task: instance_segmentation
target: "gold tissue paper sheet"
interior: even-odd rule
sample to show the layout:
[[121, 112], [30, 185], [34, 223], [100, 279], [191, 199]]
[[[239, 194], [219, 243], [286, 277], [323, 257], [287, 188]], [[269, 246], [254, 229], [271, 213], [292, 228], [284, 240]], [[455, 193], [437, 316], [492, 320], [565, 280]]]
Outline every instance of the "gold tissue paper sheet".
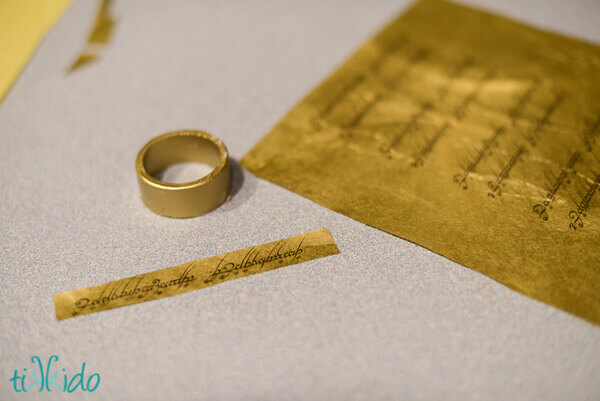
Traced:
[[486, 275], [519, 292], [600, 325], [600, 118], [600, 47], [524, 26], [508, 19], [439, 0], [422, 0], [376, 35], [300, 103], [244, 157], [242, 164], [256, 175], [283, 186], [339, 213], [416, 243]]
[[289, 238], [186, 263], [172, 267], [115, 281], [96, 286], [69, 291], [54, 295], [56, 318], [60, 320], [137, 303], [163, 298], [210, 286], [234, 279], [339, 253], [337, 246], [327, 228], [322, 228], [317, 230]]

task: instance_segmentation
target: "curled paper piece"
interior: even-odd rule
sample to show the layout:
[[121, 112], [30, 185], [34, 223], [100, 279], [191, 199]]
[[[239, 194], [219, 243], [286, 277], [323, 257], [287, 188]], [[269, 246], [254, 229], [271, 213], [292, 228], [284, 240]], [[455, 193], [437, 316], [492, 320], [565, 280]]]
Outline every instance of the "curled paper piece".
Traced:
[[72, 72], [87, 65], [96, 61], [100, 56], [104, 48], [110, 41], [112, 37], [116, 23], [116, 19], [112, 15], [110, 11], [112, 0], [102, 0], [93, 24], [87, 39], [87, 42], [84, 48], [70, 66], [67, 72]]
[[304, 234], [203, 259], [196, 260], [168, 268], [115, 281], [96, 286], [73, 290], [54, 295], [56, 318], [60, 320], [119, 307], [171, 296], [218, 284], [229, 280], [340, 253], [327, 227]]

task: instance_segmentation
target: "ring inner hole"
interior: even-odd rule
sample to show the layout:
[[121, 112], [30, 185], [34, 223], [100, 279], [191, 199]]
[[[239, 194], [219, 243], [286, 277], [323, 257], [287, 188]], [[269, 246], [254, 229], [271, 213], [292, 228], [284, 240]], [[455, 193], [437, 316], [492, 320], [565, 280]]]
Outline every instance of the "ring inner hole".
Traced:
[[185, 183], [195, 181], [207, 175], [218, 165], [220, 158], [219, 150], [211, 141], [197, 136], [175, 136], [163, 140], [155, 144], [148, 149], [144, 162], [144, 167], [149, 174], [160, 181], [172, 183]]

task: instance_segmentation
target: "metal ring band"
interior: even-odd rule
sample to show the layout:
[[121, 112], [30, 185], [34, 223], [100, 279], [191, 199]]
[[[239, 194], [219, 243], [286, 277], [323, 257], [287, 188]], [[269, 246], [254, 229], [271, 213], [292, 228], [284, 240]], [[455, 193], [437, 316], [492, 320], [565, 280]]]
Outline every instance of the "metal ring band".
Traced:
[[[193, 217], [205, 214], [223, 204], [229, 197], [231, 186], [231, 176], [230, 163], [227, 149], [221, 140], [203, 131], [185, 130], [163, 134], [149, 141], [139, 152], [136, 159], [136, 168], [142, 201], [149, 209], [158, 214], [169, 217], [182, 218]], [[168, 183], [156, 179], [155, 175], [170, 165], [180, 162], [200, 162], [214, 166], [214, 170], [209, 174], [196, 181], [184, 183]]]

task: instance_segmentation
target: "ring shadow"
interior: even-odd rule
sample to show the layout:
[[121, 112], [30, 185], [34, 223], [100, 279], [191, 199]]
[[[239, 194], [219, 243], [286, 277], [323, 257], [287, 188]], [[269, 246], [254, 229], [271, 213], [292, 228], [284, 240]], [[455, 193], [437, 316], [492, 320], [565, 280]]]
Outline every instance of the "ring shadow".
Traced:
[[243, 169], [242, 165], [236, 160], [230, 157], [230, 164], [232, 177], [230, 195], [228, 199], [221, 207], [216, 210], [218, 212], [228, 212], [235, 209], [245, 202], [252, 196], [256, 189], [256, 178]]

